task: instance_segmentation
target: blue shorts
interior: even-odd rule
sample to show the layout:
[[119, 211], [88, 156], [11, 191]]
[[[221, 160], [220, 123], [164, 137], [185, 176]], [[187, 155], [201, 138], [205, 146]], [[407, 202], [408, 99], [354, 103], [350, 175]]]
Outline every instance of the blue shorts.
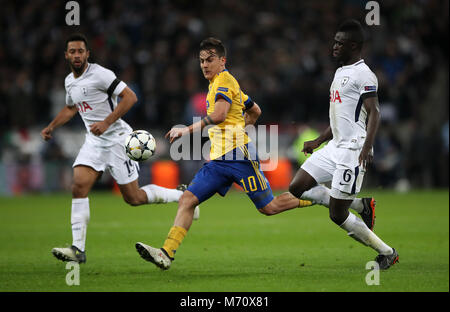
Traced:
[[219, 160], [213, 160], [204, 164], [204, 165], [197, 173], [187, 189], [197, 197], [200, 203], [207, 200], [217, 192], [224, 197], [234, 182], [241, 186], [253, 202], [257, 209], [261, 209], [274, 199], [269, 183], [260, 168], [260, 164], [256, 155], [254, 158], [248, 156], [248, 148], [254, 150], [252, 143], [250, 146], [246, 145], [230, 152], [238, 155], [242, 153], [247, 153], [243, 158], [237, 157], [238, 160], [229, 160], [226, 154]]

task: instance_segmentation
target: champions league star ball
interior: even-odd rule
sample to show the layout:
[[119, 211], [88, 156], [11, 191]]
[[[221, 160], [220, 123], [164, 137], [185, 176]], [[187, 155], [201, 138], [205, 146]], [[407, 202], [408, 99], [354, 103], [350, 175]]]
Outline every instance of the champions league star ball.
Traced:
[[135, 130], [126, 137], [125, 144], [125, 149], [127, 156], [131, 159], [135, 161], [142, 161], [146, 160], [154, 154], [156, 145], [156, 142], [154, 138], [150, 133], [145, 130]]

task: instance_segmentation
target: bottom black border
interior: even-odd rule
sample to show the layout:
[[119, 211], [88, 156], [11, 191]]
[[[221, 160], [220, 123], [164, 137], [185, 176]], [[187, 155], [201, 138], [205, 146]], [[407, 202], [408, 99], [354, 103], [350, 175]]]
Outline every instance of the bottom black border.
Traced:
[[450, 292], [407, 292], [377, 292], [369, 293], [363, 292], [357, 293], [313, 292], [309, 293], [301, 292], [178, 292], [118, 292], [114, 293], [102, 292], [2, 292], [0, 298], [3, 306], [9, 303], [13, 304], [15, 308], [25, 305], [36, 307], [41, 305], [53, 308], [86, 309], [111, 307], [115, 310], [122, 306], [129, 310], [138, 307], [148, 310], [169, 311], [302, 311], [322, 309], [328, 306], [336, 308], [361, 303], [364, 310], [373, 308], [378, 310], [383, 307], [391, 309], [397, 307], [403, 310], [408, 307], [418, 307], [419, 303], [432, 302], [435, 306], [439, 301], [448, 302]]

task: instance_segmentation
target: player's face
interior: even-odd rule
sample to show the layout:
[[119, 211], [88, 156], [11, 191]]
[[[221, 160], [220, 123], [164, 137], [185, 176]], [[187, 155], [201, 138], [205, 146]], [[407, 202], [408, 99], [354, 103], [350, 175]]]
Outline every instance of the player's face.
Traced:
[[200, 58], [200, 66], [204, 76], [206, 79], [211, 80], [213, 79], [215, 75], [219, 73], [225, 68], [226, 58], [222, 56], [222, 57], [218, 56], [215, 50], [211, 49], [212, 50], [204, 50], [200, 51], [199, 60]]
[[69, 63], [71, 68], [75, 73], [80, 74], [82, 73], [87, 65], [87, 60], [89, 56], [89, 52], [86, 48], [84, 41], [72, 41], [68, 42], [67, 49], [65, 53], [65, 58]]
[[346, 63], [351, 57], [352, 50], [351, 47], [351, 41], [348, 40], [346, 33], [342, 32], [337, 32], [334, 39], [333, 50], [332, 54], [335, 59], [340, 63]]

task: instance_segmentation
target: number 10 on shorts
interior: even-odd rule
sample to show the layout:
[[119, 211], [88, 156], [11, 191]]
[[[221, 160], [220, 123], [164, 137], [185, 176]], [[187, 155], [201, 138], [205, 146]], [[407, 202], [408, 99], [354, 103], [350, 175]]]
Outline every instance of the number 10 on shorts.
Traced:
[[243, 188], [246, 193], [248, 193], [250, 189], [252, 192], [257, 190], [256, 180], [254, 176], [249, 176], [248, 178], [247, 176], [248, 188], [246, 186], [244, 179], [241, 179], [240, 181]]

